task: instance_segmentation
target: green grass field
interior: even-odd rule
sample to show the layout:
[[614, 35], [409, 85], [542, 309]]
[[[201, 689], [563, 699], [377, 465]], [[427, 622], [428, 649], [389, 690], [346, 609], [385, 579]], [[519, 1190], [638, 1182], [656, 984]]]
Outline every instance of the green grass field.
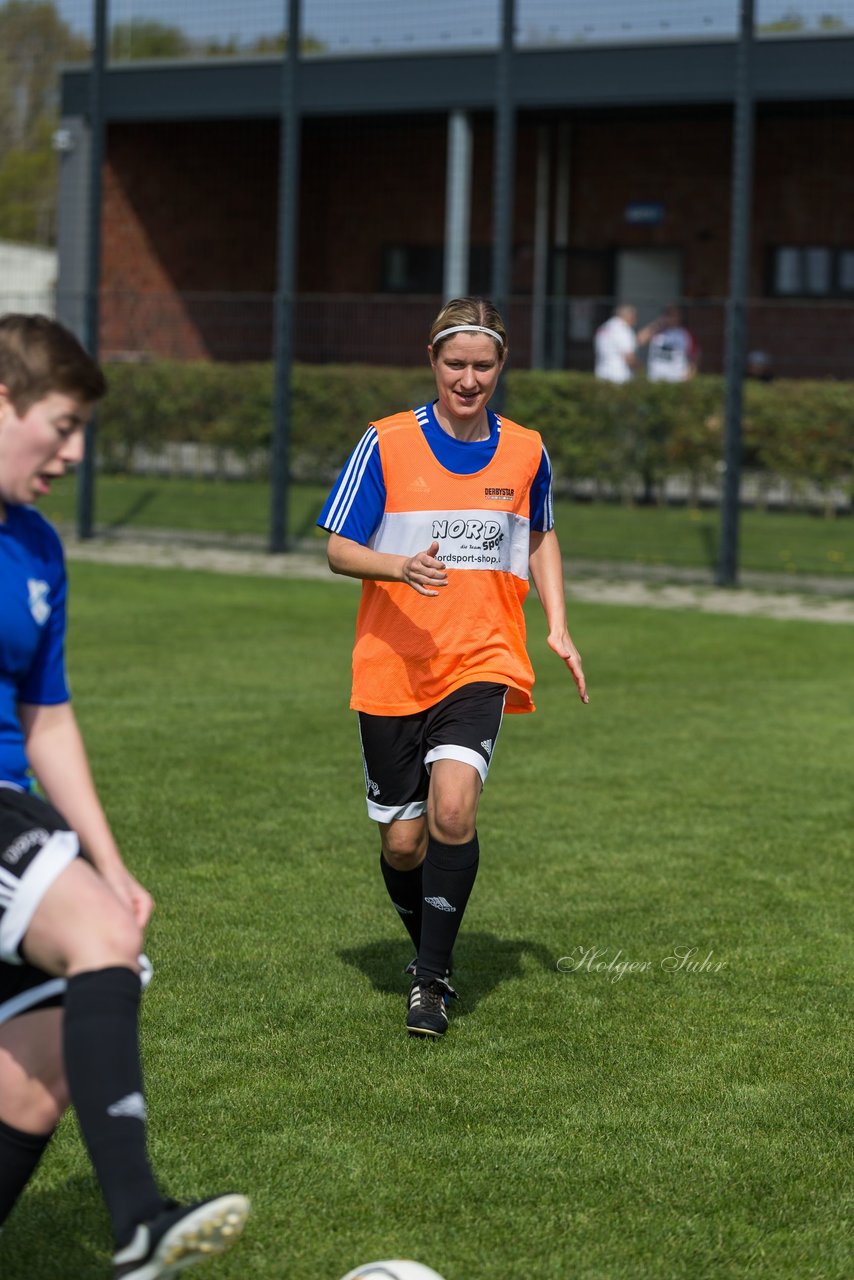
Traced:
[[[380, 884], [377, 835], [365, 816], [356, 723], [346, 708], [356, 587], [72, 564], [71, 679], [101, 790], [128, 859], [158, 900], [147, 946], [156, 968], [143, 1016], [153, 1155], [169, 1192], [182, 1197], [234, 1188], [252, 1195], [255, 1215], [234, 1254], [199, 1271], [213, 1280], [336, 1280], [358, 1263], [385, 1256], [414, 1256], [452, 1280], [851, 1280], [850, 999], [852, 916], [851, 805], [853, 668], [849, 627], [587, 605], [572, 607], [573, 633], [585, 657], [592, 702], [583, 708], [562, 665], [548, 652], [534, 602], [530, 644], [538, 675], [536, 716], [507, 718], [480, 813], [481, 869], [455, 956], [460, 1001], [443, 1043], [410, 1042], [403, 1030], [409, 944]], [[108, 1274], [109, 1229], [73, 1120], [68, 1119], [0, 1239], [2, 1280], [95, 1280]], [[695, 948], [699, 971], [666, 963], [677, 949]]]
[[[712, 570], [720, 553], [717, 511], [674, 507], [634, 507], [612, 504], [556, 502], [556, 520], [564, 552], [570, 559], [627, 562]], [[269, 529], [269, 488], [261, 483], [199, 481], [134, 477], [101, 476], [98, 480], [96, 518], [99, 525], [114, 530], [163, 528], [184, 531], [204, 531], [226, 537], [244, 534], [266, 539]], [[790, 575], [796, 584], [798, 574], [854, 575], [854, 541], [850, 517], [831, 518], [799, 512], [766, 512], [746, 510], [741, 519], [741, 568]], [[328, 491], [316, 486], [294, 485], [290, 497], [290, 530], [293, 538], [322, 537], [314, 523]], [[74, 483], [65, 483], [41, 506], [50, 518], [67, 523], [74, 520]]]

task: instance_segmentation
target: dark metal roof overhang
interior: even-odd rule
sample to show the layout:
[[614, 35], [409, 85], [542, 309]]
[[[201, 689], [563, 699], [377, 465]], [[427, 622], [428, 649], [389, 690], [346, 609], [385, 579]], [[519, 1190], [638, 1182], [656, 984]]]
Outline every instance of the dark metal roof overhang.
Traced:
[[[520, 109], [607, 108], [635, 106], [724, 104], [732, 101], [735, 79], [736, 43], [710, 42], [517, 51], [514, 77], [516, 102]], [[305, 58], [300, 69], [300, 103], [305, 116], [346, 116], [492, 109], [495, 91], [495, 55], [489, 52]], [[281, 64], [276, 58], [187, 62], [132, 63], [109, 69], [105, 77], [105, 110], [108, 121], [158, 121], [267, 118], [279, 115]], [[754, 88], [757, 101], [786, 102], [854, 99], [854, 38], [833, 38], [757, 40], [755, 48]], [[88, 68], [69, 67], [62, 76], [62, 111], [65, 116], [85, 116], [88, 111]]]

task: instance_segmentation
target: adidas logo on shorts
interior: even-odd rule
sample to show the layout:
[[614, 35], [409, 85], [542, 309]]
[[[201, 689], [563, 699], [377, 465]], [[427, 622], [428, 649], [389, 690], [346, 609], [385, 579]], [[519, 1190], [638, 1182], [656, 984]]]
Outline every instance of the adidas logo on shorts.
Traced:
[[491, 739], [481, 740], [481, 746], [484, 750], [489, 758], [491, 756], [493, 748], [493, 740]]

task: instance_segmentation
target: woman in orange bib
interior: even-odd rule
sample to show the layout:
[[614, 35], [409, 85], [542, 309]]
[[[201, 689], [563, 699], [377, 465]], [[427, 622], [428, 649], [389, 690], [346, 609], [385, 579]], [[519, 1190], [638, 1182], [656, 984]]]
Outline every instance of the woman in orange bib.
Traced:
[[407, 1016], [409, 1034], [436, 1038], [447, 1030], [452, 950], [476, 876], [479, 856], [475, 817], [504, 712], [532, 712], [533, 673], [525, 645], [524, 601], [532, 578], [547, 619], [549, 645], [567, 665], [583, 702], [588, 702], [581, 660], [567, 627], [561, 554], [554, 528], [549, 457], [538, 434], [497, 415], [487, 407], [507, 358], [507, 335], [501, 316], [487, 299], [463, 298], [446, 303], [432, 326], [428, 351], [438, 393], [434, 403], [373, 422], [348, 459], [317, 522], [330, 533], [328, 556], [331, 571], [363, 580], [353, 659], [352, 708], [358, 712], [369, 815], [380, 824], [382, 874], [390, 896], [416, 947]]

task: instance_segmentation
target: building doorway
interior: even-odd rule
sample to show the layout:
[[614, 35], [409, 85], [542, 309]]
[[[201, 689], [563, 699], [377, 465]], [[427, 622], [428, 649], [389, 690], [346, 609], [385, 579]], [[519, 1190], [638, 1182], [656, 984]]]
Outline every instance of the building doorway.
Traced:
[[617, 251], [615, 259], [615, 293], [617, 301], [634, 305], [637, 310], [638, 323], [641, 328], [659, 315], [665, 306], [679, 300], [682, 294], [682, 251], [667, 249], [627, 249]]

